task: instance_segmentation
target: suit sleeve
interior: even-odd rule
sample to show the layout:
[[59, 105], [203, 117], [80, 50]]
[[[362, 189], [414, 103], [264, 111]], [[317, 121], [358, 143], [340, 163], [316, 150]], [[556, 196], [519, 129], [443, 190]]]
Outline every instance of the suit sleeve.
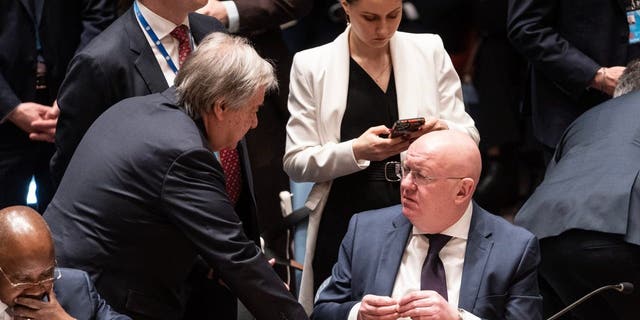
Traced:
[[542, 309], [542, 299], [539, 294], [537, 271], [540, 260], [540, 254], [538, 241], [535, 237], [531, 236], [528, 241], [514, 277], [513, 282], [508, 293], [509, 298], [506, 302], [505, 309], [505, 320], [529, 319], [536, 320], [541, 319]]
[[598, 70], [601, 66], [573, 45], [559, 34], [553, 24], [559, 12], [557, 0], [509, 0], [508, 19], [507, 25], [509, 38], [516, 49], [520, 51], [536, 69], [540, 71], [560, 89], [571, 96], [576, 97], [583, 93]]
[[4, 120], [21, 102], [2, 74], [0, 74], [0, 121]]
[[313, 4], [313, 0], [234, 0], [240, 17], [239, 28], [239, 33], [245, 33], [257, 30], [276, 28], [282, 24], [305, 16], [311, 11]]
[[83, 0], [82, 5], [83, 5], [81, 14], [82, 22], [82, 32], [80, 38], [80, 43], [76, 52], [83, 48], [87, 44], [97, 35], [103, 30], [107, 28], [116, 18], [116, 2], [108, 0]]
[[290, 80], [290, 89], [288, 101], [288, 108], [291, 115], [286, 128], [287, 134], [285, 155], [283, 161], [284, 169], [291, 179], [297, 182], [324, 182], [365, 169], [369, 165], [369, 161], [356, 161], [352, 148], [353, 140], [341, 142], [325, 142], [321, 138], [319, 119], [320, 112], [318, 103], [321, 99], [315, 96], [313, 85], [312, 71], [308, 70], [309, 56], [302, 58], [297, 54], [294, 58]]
[[103, 300], [96, 290], [91, 280], [86, 272], [82, 272], [89, 294], [91, 303], [92, 303], [94, 312], [93, 315], [95, 320], [132, 320], [128, 316], [120, 314], [111, 309], [111, 308], [104, 299]]
[[182, 153], [174, 162], [166, 174], [161, 194], [161, 206], [167, 213], [169, 218], [195, 246], [198, 252], [214, 271], [257, 319], [307, 319], [303, 309], [286, 289], [284, 285], [255, 244], [244, 233], [239, 219], [227, 197], [222, 170], [211, 152], [203, 148]]
[[102, 66], [98, 64], [89, 56], [79, 53], [72, 61], [65, 79], [59, 92], [58, 103], [60, 110], [60, 114], [57, 125], [55, 138], [56, 152], [51, 161], [51, 171], [55, 184], [59, 183], [76, 148], [84, 135], [93, 122], [109, 107], [117, 101], [113, 101], [112, 87], [107, 80], [108, 78]]
[[319, 292], [311, 318], [314, 319], [347, 319], [353, 306], [359, 302], [354, 299], [355, 294], [352, 291], [352, 287], [351, 282], [352, 278], [351, 273], [351, 268], [353, 253], [354, 241], [354, 237], [357, 227], [358, 214], [354, 215], [349, 224], [348, 230], [342, 242], [339, 250], [338, 261], [334, 266], [332, 271], [332, 275], [328, 285], [323, 290]]

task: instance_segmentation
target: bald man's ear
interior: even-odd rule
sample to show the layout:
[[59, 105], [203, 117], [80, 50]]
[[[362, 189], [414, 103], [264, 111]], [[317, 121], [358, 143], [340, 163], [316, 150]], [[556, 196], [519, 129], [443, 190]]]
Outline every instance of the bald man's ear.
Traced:
[[474, 190], [475, 190], [475, 181], [471, 178], [465, 178], [461, 179], [458, 191], [456, 195], [456, 199], [455, 200], [457, 204], [463, 204], [467, 202], [472, 198]]

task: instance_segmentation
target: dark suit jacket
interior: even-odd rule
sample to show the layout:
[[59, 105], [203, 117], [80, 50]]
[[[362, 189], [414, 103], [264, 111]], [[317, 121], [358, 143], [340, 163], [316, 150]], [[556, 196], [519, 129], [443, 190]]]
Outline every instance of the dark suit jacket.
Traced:
[[624, 0], [585, 1], [581, 0], [510, 0], [509, 5], [508, 27], [509, 37], [516, 48], [527, 57], [531, 65], [527, 103], [531, 105], [535, 136], [544, 144], [553, 148], [568, 125], [586, 110], [610, 98], [596, 90], [588, 89], [589, 83], [600, 67], [623, 66], [633, 59], [640, 56], [639, 45], [628, 45], [629, 28], [626, 18]]
[[[56, 97], [60, 84], [64, 77], [67, 66], [77, 49], [81, 48], [115, 19], [115, 7], [107, 0], [56, 0], [36, 1], [37, 18], [28, 9], [26, 0], [2, 0], [0, 4], [0, 57], [0, 119], [5, 118], [19, 103], [34, 101], [35, 97], [36, 65], [36, 38], [35, 25], [39, 25], [38, 33], [42, 47], [42, 51], [47, 67], [47, 84], [51, 104]], [[0, 146], [23, 146], [29, 142], [28, 134], [9, 121], [0, 124]]]
[[[209, 148], [203, 132], [201, 121], [194, 122], [176, 104], [175, 90], [171, 88], [161, 94], [127, 99], [110, 108], [94, 123], [77, 148], [56, 194], [44, 215], [53, 233], [59, 265], [84, 269], [90, 274], [100, 294], [118, 311], [139, 319], [180, 319], [189, 291], [186, 281], [196, 256], [200, 255], [258, 319], [306, 319], [303, 309], [286, 290], [255, 244], [243, 233], [242, 224], [226, 194], [222, 168]], [[211, 300], [211, 308], [227, 308]]]
[[[252, 172], [255, 178], [255, 194], [259, 213], [257, 217], [266, 246], [279, 257], [286, 257], [290, 247], [284, 232], [280, 231], [283, 220], [278, 195], [280, 191], [289, 189], [289, 179], [283, 169], [282, 159], [284, 155], [286, 134], [285, 126], [289, 118], [287, 106], [289, 79], [292, 56], [283, 40], [280, 25], [306, 15], [311, 9], [314, 0], [234, 0], [238, 10], [240, 27], [238, 34], [249, 38], [257, 51], [262, 57], [275, 63], [279, 90], [266, 95], [263, 106], [258, 114], [259, 126], [247, 133], [246, 139]], [[275, 267], [282, 275], [286, 274], [281, 268]]]
[[71, 316], [77, 319], [84, 320], [131, 320], [127, 316], [119, 314], [111, 309], [105, 300], [101, 298], [86, 272], [80, 270], [65, 268], [58, 268], [62, 277], [54, 282], [54, 290], [57, 300], [65, 311]]
[[[86, 131], [99, 115], [111, 106], [125, 98], [161, 92], [169, 87], [131, 7], [125, 14], [120, 17], [91, 43], [74, 57], [61, 87], [58, 102], [61, 111], [56, 130], [56, 152], [51, 161], [51, 171], [55, 182], [59, 183], [75, 149]], [[193, 38], [197, 43], [210, 32], [224, 30], [223, 26], [216, 19], [197, 14], [189, 14], [189, 21]]]
[[516, 223], [530, 230], [541, 239], [558, 235], [570, 229], [579, 229], [624, 235], [627, 242], [640, 245], [640, 161], [640, 102], [640, 92], [634, 92], [608, 101], [586, 112], [570, 125], [557, 147], [555, 156], [550, 163], [543, 181], [516, 215]]
[[[467, 244], [460, 291], [459, 307], [482, 318], [493, 319], [541, 319], [542, 299], [538, 293], [537, 278], [537, 266], [540, 260], [538, 242], [532, 234], [521, 228], [515, 227], [503, 219], [490, 214], [474, 204]], [[311, 318], [320, 319], [346, 319], [351, 308], [367, 294], [391, 296], [397, 272], [413, 225], [401, 214], [401, 205], [356, 214], [351, 220], [348, 231], [342, 242], [338, 261], [334, 267], [330, 283], [320, 294]]]

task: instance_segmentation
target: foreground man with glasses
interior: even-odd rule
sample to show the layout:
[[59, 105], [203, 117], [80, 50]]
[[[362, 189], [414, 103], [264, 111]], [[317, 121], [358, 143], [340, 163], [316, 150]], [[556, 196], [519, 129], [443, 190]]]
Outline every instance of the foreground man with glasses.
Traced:
[[471, 201], [481, 170], [481, 160], [477, 145], [468, 135], [452, 130], [429, 132], [411, 144], [404, 161], [398, 170], [401, 177], [401, 205], [360, 213], [351, 219], [348, 231], [342, 242], [338, 259], [328, 285], [320, 292], [312, 315], [313, 319], [395, 319], [399, 318], [450, 319], [541, 319], [542, 299], [539, 294], [537, 282], [537, 269], [540, 259], [537, 239], [529, 232], [487, 212]]
[[0, 210], [0, 320], [44, 319], [48, 320], [85, 319], [107, 320], [111, 319], [126, 320], [131, 318], [115, 313], [99, 296], [85, 272], [72, 269], [56, 268], [53, 244], [48, 227], [40, 215], [31, 208], [23, 206], [15, 206]]

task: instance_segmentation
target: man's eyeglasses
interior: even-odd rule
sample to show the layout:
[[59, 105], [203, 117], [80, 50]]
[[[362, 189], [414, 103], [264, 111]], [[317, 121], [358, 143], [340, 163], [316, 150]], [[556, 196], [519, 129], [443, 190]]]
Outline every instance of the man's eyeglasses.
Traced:
[[56, 280], [61, 279], [62, 275], [58, 268], [54, 266], [51, 270], [51, 275], [42, 280], [37, 281], [33, 282], [16, 282], [12, 281], [0, 266], [0, 272], [8, 282], [11, 287], [16, 290], [22, 290], [35, 287], [42, 286], [47, 286], [51, 284]]
[[454, 177], [442, 176], [438, 177], [432, 176], [426, 176], [422, 175], [417, 172], [412, 170], [401, 163], [396, 161], [392, 161], [385, 164], [385, 178], [389, 181], [399, 181], [403, 179], [407, 179], [409, 175], [410, 175], [414, 184], [419, 185], [424, 185], [429, 184], [436, 180], [447, 179], [463, 179], [466, 177]]

